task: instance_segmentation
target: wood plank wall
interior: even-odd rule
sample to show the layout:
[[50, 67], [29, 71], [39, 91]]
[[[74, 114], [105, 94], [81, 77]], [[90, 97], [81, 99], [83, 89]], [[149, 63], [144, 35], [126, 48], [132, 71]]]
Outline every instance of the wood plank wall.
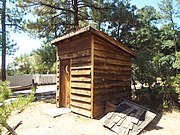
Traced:
[[56, 48], [56, 88], [57, 86], [56, 95], [56, 106], [59, 107], [60, 107], [60, 102], [59, 104], [60, 100], [60, 59], [58, 51], [58, 48]]
[[103, 114], [104, 113], [105, 105], [106, 101], [109, 101], [121, 98], [131, 97], [131, 87], [130, 89], [131, 83], [131, 60], [130, 62], [131, 56], [127, 53], [126, 53], [115, 46], [95, 36], [94, 41], [94, 112], [93, 116], [96, 117]]
[[[59, 61], [66, 59], [71, 59], [71, 85], [70, 105], [73, 112], [79, 113], [86, 116], [91, 117], [91, 36], [87, 36], [86, 34], [70, 39], [71, 41], [68, 40], [62, 43], [58, 46], [58, 53]], [[61, 65], [57, 64], [57, 73], [59, 70], [60, 66]], [[57, 93], [59, 93], [60, 89], [58, 86]], [[58, 77], [57, 80], [59, 80]], [[56, 84], [59, 85], [61, 84]]]

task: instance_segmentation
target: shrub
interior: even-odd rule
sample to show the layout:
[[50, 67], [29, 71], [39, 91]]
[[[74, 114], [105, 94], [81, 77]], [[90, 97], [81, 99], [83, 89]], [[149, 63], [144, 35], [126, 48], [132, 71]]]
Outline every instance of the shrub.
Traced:
[[141, 90], [136, 90], [134, 94], [135, 94], [136, 99], [138, 103], [142, 104], [154, 110], [170, 109], [174, 108], [174, 107], [179, 109], [180, 107], [180, 74], [175, 77], [169, 77], [162, 85], [158, 84], [152, 87], [140, 89]]
[[12, 94], [10, 88], [8, 86], [9, 83], [6, 80], [5, 82], [1, 82], [0, 85], [0, 134], [1, 132], [2, 127], [5, 127], [10, 133], [14, 135], [16, 134], [14, 130], [8, 125], [7, 120], [13, 110], [17, 110], [21, 112], [21, 111], [25, 109], [30, 102], [34, 99], [34, 95], [35, 89], [32, 89], [32, 92], [28, 95], [25, 97], [19, 96], [17, 99], [17, 100], [10, 102], [12, 103], [7, 103], [6, 100], [10, 98], [8, 97]]

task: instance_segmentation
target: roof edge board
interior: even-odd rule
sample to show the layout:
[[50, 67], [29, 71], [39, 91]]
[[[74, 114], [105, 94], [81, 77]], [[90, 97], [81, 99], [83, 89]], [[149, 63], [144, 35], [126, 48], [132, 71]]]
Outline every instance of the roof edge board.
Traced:
[[75, 32], [72, 32], [68, 34], [61, 37], [59, 37], [51, 41], [51, 44], [55, 45], [56, 43], [66, 39], [74, 36], [85, 32], [91, 29], [89, 28], [92, 26], [89, 26], [85, 27]]
[[56, 45], [56, 43], [66, 39], [80, 34], [88, 31], [92, 32], [92, 33], [105, 39], [111, 43], [115, 45], [121, 49], [125, 51], [134, 57], [136, 56], [135, 54], [131, 49], [124, 45], [120, 43], [111, 37], [104, 33], [89, 25], [89, 26], [83, 28], [75, 32], [72, 32], [68, 34], [61, 37], [55, 39], [51, 41], [52, 46], [53, 45]]

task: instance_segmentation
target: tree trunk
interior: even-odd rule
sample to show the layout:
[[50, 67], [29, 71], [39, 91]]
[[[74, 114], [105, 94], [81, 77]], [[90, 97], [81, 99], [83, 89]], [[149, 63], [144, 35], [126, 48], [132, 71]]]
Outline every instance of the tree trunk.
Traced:
[[73, 4], [74, 14], [74, 31], [77, 31], [79, 28], [79, 24], [78, 11], [78, 4], [77, 0], [73, 0]]
[[2, 0], [3, 4], [2, 5], [2, 11], [1, 20], [2, 34], [2, 81], [5, 81], [6, 79], [6, 26], [5, 22], [6, 14], [5, 16], [6, 8], [6, 0]]
[[101, 21], [98, 21], [98, 29], [101, 30]]
[[136, 84], [134, 78], [132, 76], [133, 86], [134, 84], [134, 89], [136, 92]]

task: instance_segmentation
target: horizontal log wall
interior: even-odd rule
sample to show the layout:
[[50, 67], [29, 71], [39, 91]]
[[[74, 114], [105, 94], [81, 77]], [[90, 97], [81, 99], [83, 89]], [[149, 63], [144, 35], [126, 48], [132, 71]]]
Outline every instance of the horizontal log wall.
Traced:
[[94, 117], [98, 117], [98, 116], [103, 114], [105, 109], [105, 103], [108, 101], [129, 97], [131, 96], [131, 88], [130, 90], [131, 82], [131, 64], [130, 60], [131, 56], [127, 53], [115, 46], [95, 36], [94, 41]]
[[60, 60], [67, 59], [71, 59], [71, 85], [70, 83], [71, 89], [70, 102], [71, 110], [74, 112], [79, 113], [86, 116], [91, 117], [91, 44], [90, 46], [91, 41], [91, 37], [86, 35], [82, 35], [81, 37], [66, 41], [60, 45], [58, 47], [59, 52], [58, 52]]
[[80, 114], [85, 115], [89, 117], [91, 116], [91, 63], [90, 56], [84, 56], [86, 57], [74, 58], [72, 59], [71, 72], [71, 106], [71, 110], [77, 113], [82, 113]]

